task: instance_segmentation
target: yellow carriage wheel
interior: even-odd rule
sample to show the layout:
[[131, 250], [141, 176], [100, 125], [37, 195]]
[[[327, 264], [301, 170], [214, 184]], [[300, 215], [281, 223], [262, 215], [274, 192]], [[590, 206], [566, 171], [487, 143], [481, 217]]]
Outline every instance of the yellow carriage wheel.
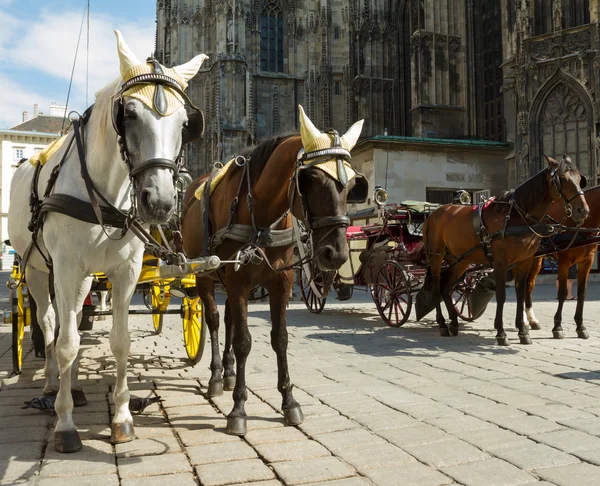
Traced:
[[206, 340], [206, 329], [203, 311], [203, 304], [199, 297], [192, 298], [187, 297], [183, 298], [181, 312], [183, 323], [183, 331], [185, 348], [192, 365], [196, 364], [201, 360]]
[[22, 369], [23, 359], [23, 349], [25, 333], [25, 326], [29, 324], [30, 320], [30, 314], [28, 323], [27, 320], [29, 309], [25, 309], [25, 300], [24, 296], [25, 286], [21, 285], [15, 289], [11, 289], [12, 315], [12, 343], [13, 369], [15, 374], [20, 374]]
[[[150, 291], [151, 295], [151, 306], [153, 311], [156, 310], [163, 312], [167, 309], [170, 302], [171, 295], [169, 291], [169, 286], [162, 286], [158, 284], [153, 284]], [[160, 334], [162, 332], [163, 320], [163, 313], [159, 314], [153, 314], [152, 317], [154, 327], [156, 334]]]

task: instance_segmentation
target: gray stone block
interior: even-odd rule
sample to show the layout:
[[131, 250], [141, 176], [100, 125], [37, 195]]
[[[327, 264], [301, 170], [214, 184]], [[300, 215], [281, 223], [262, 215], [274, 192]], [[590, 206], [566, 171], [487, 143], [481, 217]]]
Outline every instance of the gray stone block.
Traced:
[[260, 459], [250, 459], [252, 460], [234, 461], [230, 461], [226, 463], [220, 463], [206, 464], [195, 468], [197, 474], [203, 486], [220, 486], [228, 484], [247, 483], [258, 481], [276, 479], [274, 474]]

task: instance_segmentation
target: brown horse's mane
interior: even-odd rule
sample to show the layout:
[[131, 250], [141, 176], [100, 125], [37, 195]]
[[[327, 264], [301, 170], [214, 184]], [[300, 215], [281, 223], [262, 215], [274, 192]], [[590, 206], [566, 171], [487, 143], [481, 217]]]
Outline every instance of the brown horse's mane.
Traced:
[[250, 179], [252, 186], [257, 182], [271, 156], [277, 147], [284, 141], [289, 138], [299, 134], [295, 133], [289, 133], [276, 136], [259, 142], [257, 145], [246, 148], [240, 155], [250, 159], [249, 164]]
[[[547, 173], [547, 169], [545, 168], [520, 185], [513, 191], [507, 191], [495, 199], [499, 202], [508, 202], [513, 199], [517, 205], [525, 211], [529, 211], [533, 209], [547, 197], [548, 190]], [[559, 162], [558, 172], [561, 176], [566, 172], [567, 168], [565, 161], [561, 159]], [[572, 170], [579, 172], [572, 162], [570, 164]]]

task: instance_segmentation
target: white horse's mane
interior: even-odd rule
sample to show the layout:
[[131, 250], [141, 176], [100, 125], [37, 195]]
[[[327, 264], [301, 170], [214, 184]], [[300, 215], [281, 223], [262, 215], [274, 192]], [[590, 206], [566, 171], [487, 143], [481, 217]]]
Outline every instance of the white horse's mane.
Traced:
[[[116, 135], [112, 125], [113, 107], [113, 95], [117, 93], [122, 81], [122, 77], [118, 77], [96, 92], [96, 98], [91, 119], [95, 125], [96, 134], [89, 140], [88, 153], [93, 154], [102, 154], [107, 152], [107, 142], [114, 144], [116, 148]], [[109, 140], [112, 136], [113, 140]]]

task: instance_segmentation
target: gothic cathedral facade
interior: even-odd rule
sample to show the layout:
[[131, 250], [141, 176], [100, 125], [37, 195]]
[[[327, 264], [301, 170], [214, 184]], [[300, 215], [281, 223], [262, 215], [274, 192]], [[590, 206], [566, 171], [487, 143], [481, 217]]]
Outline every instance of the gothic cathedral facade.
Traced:
[[206, 173], [215, 161], [224, 161], [246, 147], [265, 137], [298, 131], [297, 105], [302, 104], [309, 116], [320, 129], [334, 128], [342, 132], [357, 120], [364, 118], [363, 138], [379, 135], [466, 139], [505, 140], [504, 102], [502, 91], [502, 13], [504, 0], [157, 0], [156, 58], [169, 67], [202, 52], [210, 56], [188, 88], [191, 98], [205, 113], [207, 125], [203, 141], [189, 150], [188, 161], [194, 175]]

